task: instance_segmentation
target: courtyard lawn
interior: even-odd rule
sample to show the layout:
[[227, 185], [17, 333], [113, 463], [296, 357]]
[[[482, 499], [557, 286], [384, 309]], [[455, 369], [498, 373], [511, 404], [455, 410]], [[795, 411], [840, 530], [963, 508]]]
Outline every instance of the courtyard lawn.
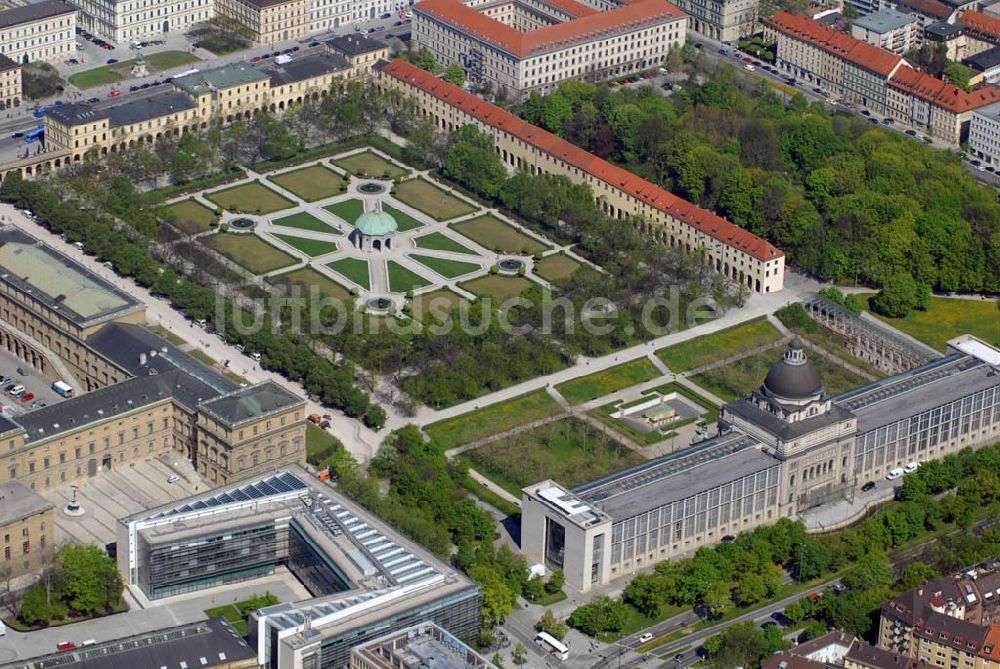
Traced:
[[216, 213], [192, 198], [168, 206], [163, 209], [164, 215], [173, 217], [173, 223], [184, 232], [191, 235], [211, 230], [211, 224], [217, 221]]
[[116, 83], [124, 80], [124, 75], [118, 69], [111, 66], [102, 66], [73, 74], [68, 79], [69, 82], [81, 90]]
[[395, 179], [407, 175], [410, 171], [393, 163], [370, 151], [365, 151], [346, 157], [333, 160], [333, 164], [338, 166], [351, 174], [376, 178]]
[[403, 182], [395, 187], [393, 193], [394, 198], [440, 221], [449, 220], [475, 212], [478, 208], [454, 196], [437, 186], [422, 178], [417, 178]]
[[390, 205], [383, 203], [382, 208], [383, 210], [393, 216], [397, 223], [399, 231], [405, 231], [421, 227], [424, 224], [412, 216]]
[[249, 633], [247, 619], [250, 613], [264, 607], [271, 606], [279, 603], [279, 599], [269, 591], [265, 593], [253, 596], [249, 599], [231, 604], [226, 604], [205, 610], [204, 613], [207, 618], [223, 618], [228, 621], [237, 632], [244, 636]]
[[[759, 353], [701, 373], [691, 377], [691, 381], [726, 401], [733, 401], [747, 395], [762, 384], [771, 366], [781, 358], [785, 351], [782, 347]], [[816, 352], [807, 351], [808, 357], [821, 376], [824, 387], [828, 395], [834, 396], [869, 383], [867, 379], [860, 376]]]
[[336, 251], [339, 248], [336, 242], [312, 239], [287, 235], [276, 234], [275, 237], [287, 244], [311, 257], [315, 257]]
[[547, 256], [534, 264], [533, 273], [550, 282], [559, 282], [569, 279], [582, 265], [577, 261], [562, 253], [559, 253]]
[[318, 165], [313, 165], [268, 177], [273, 182], [305, 201], [311, 202], [335, 196], [346, 190], [347, 181], [331, 169]]
[[479, 256], [476, 252], [464, 246], [450, 237], [440, 232], [433, 232], [413, 239], [414, 243], [418, 248], [424, 249], [444, 251]]
[[494, 300], [499, 308], [501, 304], [508, 299], [519, 295], [534, 284], [530, 281], [522, 277], [497, 275], [488, 275], [460, 284], [460, 287], [481, 297], [488, 297]]
[[364, 211], [364, 203], [358, 199], [348, 199], [325, 206], [324, 209], [336, 216], [348, 224], [353, 226]]
[[556, 390], [568, 401], [572, 404], [579, 404], [650, 380], [660, 376], [660, 372], [652, 362], [646, 358], [641, 358], [618, 365], [605, 370], [571, 380], [557, 385]]
[[944, 351], [948, 340], [963, 334], [971, 334], [994, 346], [1000, 346], [1000, 302], [973, 300], [933, 297], [926, 311], [913, 311], [903, 319], [888, 318], [873, 314], [886, 323], [927, 344], [938, 351]]
[[452, 229], [486, 248], [496, 252], [530, 255], [546, 250], [548, 246], [521, 232], [512, 226], [490, 214], [486, 214], [477, 218], [450, 225]]
[[325, 265], [334, 271], [367, 290], [370, 288], [369, 266], [367, 261], [353, 258], [345, 258], [329, 263]]
[[[170, 50], [161, 52], [144, 55], [146, 61], [153, 69], [162, 71], [201, 61], [197, 56], [185, 51]], [[118, 65], [127, 64], [128, 68], [131, 68], [133, 61], [130, 60]]]
[[253, 234], [218, 233], [201, 239], [207, 245], [248, 270], [255, 275], [264, 274], [294, 264], [298, 262], [296, 258], [264, 241], [259, 237]]
[[277, 226], [341, 235], [341, 231], [333, 226], [306, 212], [300, 212], [291, 215], [271, 220], [272, 225]]
[[712, 334], [705, 335], [656, 351], [657, 356], [674, 372], [681, 373], [711, 363], [726, 359], [743, 351], [774, 343], [783, 337], [781, 333], [763, 317], [731, 327]]
[[463, 304], [468, 304], [467, 300], [447, 289], [441, 289], [415, 296], [410, 303], [412, 317], [421, 322], [427, 323], [429, 319], [439, 322], [443, 322], [453, 310]]
[[463, 453], [460, 457], [477, 471], [519, 497], [522, 487], [550, 478], [569, 489], [646, 461], [643, 457], [609, 438], [605, 433], [583, 421], [570, 418], [537, 427]]
[[250, 182], [244, 184], [205, 194], [206, 199], [231, 212], [263, 215], [293, 207], [294, 203], [272, 190], [257, 182]]
[[410, 254], [410, 258], [419, 263], [427, 267], [438, 274], [450, 279], [465, 275], [482, 269], [482, 266], [476, 263], [472, 263], [417, 254]]
[[349, 291], [339, 284], [313, 268], [307, 267], [269, 277], [268, 280], [272, 285], [290, 288], [296, 286], [302, 289], [304, 297], [309, 297], [312, 287], [322, 295], [346, 302], [352, 300]]
[[405, 293], [409, 291], [429, 285], [431, 282], [392, 259], [387, 262], [387, 269], [390, 292]]
[[517, 397], [434, 423], [425, 427], [424, 431], [437, 442], [438, 446], [445, 450], [476, 441], [485, 437], [561, 413], [563, 409], [543, 388]]
[[[69, 82], [81, 89], [85, 89], [119, 82], [129, 77], [131, 68], [134, 63], [134, 58], [80, 72], [69, 77]], [[145, 55], [145, 59], [151, 71], [165, 70], [202, 60], [190, 53], [179, 51], [165, 51], [158, 53]]]

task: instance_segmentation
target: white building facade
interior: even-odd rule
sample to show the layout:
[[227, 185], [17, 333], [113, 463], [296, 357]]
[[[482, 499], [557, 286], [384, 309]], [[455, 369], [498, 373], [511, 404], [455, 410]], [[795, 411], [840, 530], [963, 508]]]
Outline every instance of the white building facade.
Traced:
[[39, 3], [31, 4], [0, 11], [0, 52], [15, 62], [23, 64], [28, 62], [61, 60], [69, 57], [75, 52], [76, 34], [76, 9], [60, 0], [46, 0]]
[[175, 32], [184, 32], [194, 24], [209, 20], [215, 16], [215, 0], [69, 0], [80, 11], [79, 25], [82, 29], [115, 44], [125, 44], [132, 40], [145, 39]]

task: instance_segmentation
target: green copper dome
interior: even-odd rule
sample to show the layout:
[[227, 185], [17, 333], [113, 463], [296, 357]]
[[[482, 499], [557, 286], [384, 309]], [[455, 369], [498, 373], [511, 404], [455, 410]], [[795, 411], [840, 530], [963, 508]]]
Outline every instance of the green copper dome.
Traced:
[[369, 236], [383, 236], [391, 234], [398, 230], [398, 225], [393, 216], [383, 210], [364, 212], [356, 221], [355, 227], [361, 234]]

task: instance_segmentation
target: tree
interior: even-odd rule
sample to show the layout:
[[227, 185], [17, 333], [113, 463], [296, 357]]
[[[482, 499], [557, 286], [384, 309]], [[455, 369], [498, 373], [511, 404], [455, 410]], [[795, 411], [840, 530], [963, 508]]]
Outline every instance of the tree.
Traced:
[[459, 64], [454, 63], [447, 68], [442, 76], [444, 80], [457, 86], [464, 86], [466, 79], [466, 72]]
[[545, 585], [546, 592], [553, 594], [562, 590], [565, 583], [565, 574], [561, 569], [553, 571]]
[[46, 62], [37, 61], [23, 64], [21, 73], [22, 81], [22, 91], [23, 95], [22, 102], [29, 100], [46, 98], [58, 94], [65, 83], [54, 66]]
[[428, 50], [423, 50], [412, 59], [413, 64], [422, 69], [435, 74], [439, 71], [440, 67], [437, 62], [434, 53]]
[[640, 573], [633, 578], [623, 592], [623, 599], [645, 615], [651, 617], [655, 616], [665, 601], [666, 593], [664, 587], [664, 580], [656, 575]]
[[830, 555], [821, 542], [808, 536], [794, 546], [792, 557], [795, 577], [797, 581], [802, 582], [821, 576], [827, 569], [830, 562]]
[[732, 598], [733, 585], [731, 582], [717, 581], [710, 586], [706, 592], [703, 599], [704, 603], [715, 617], [720, 617], [724, 615], [733, 608], [734, 604]]
[[603, 632], [618, 632], [622, 630], [627, 616], [627, 611], [623, 602], [619, 599], [613, 599], [605, 595], [597, 595], [586, 604], [582, 605], [573, 611], [568, 620], [569, 624], [582, 632], [591, 636], [595, 636]]
[[766, 596], [767, 592], [763, 579], [757, 574], [749, 573], [742, 575], [738, 578], [734, 594], [737, 603], [741, 606], [748, 606], [760, 602]]
[[909, 590], [918, 587], [928, 581], [939, 578], [940, 574], [936, 569], [922, 562], [910, 562], [904, 570], [900, 578], [895, 584], [894, 589], [901, 591]]
[[538, 626], [541, 630], [546, 632], [558, 639], [562, 639], [568, 631], [568, 626], [561, 620], [555, 617], [551, 610], [546, 609], [539, 621]]
[[525, 584], [522, 593], [525, 598], [530, 601], [534, 601], [545, 595], [545, 584], [541, 577], [536, 575], [528, 580]]
[[970, 90], [971, 69], [960, 63], [949, 60], [944, 67], [943, 73], [945, 78], [951, 83], [966, 91]]
[[507, 178], [506, 170], [494, 149], [492, 139], [472, 125], [461, 126], [452, 136], [451, 146], [444, 160], [444, 173], [470, 189], [488, 198], [493, 198], [498, 195]]
[[520, 641], [515, 646], [513, 653], [513, 660], [514, 664], [520, 667], [527, 663], [526, 648]]
[[870, 301], [871, 308], [879, 314], [892, 318], [904, 318], [917, 305], [919, 288], [913, 277], [908, 271], [900, 269], [894, 272], [884, 281], [881, 289]]

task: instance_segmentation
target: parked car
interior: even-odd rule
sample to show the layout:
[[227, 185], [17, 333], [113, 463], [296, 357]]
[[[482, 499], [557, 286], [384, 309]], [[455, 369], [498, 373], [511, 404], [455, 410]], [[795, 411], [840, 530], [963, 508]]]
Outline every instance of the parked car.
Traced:
[[919, 463], [915, 461], [911, 461], [905, 465], [903, 469], [905, 474], [914, 473], [919, 467]]
[[895, 468], [891, 470], [886, 474], [886, 480], [896, 480], [902, 477], [904, 473], [902, 468]]
[[751, 64], [747, 63], [748, 64], [744, 64], [744, 69], [749, 72], [754, 72], [756, 68]]
[[71, 58], [67, 60], [67, 63], [71, 65], [77, 65], [79, 64], [79, 60], [75, 58]]
[[110, 65], [114, 64], [118, 62], [118, 59], [114, 58], [109, 58], [108, 60], [107, 58], [106, 64]]
[[25, 392], [19, 399], [23, 402], [30, 402], [34, 400], [35, 396], [33, 392]]
[[255, 62], [260, 62], [262, 59], [262, 57], [260, 56], [254, 56], [249, 60], [252, 62], [257, 63]]
[[14, 397], [20, 399], [27, 391], [23, 386], [19, 386], [12, 390], [10, 394]]
[[57, 651], [63, 651], [72, 650], [76, 648], [76, 644], [72, 642], [66, 641], [62, 641], [57, 643]]
[[18, 139], [24, 136], [24, 132], [13, 132], [11, 136], [12, 139]]
[[121, 92], [118, 88], [114, 88], [109, 92], [108, 97], [116, 97], [120, 96]]
[[321, 43], [318, 41], [314, 41], [310, 43], [309, 42], [309, 47], [315, 47], [320, 46]]
[[933, 142], [933, 140], [928, 136], [926, 136], [922, 138], [924, 142], [929, 144]]
[[172, 475], [168, 477], [167, 482], [171, 484], [180, 481], [180, 477], [177, 475]]
[[4, 375], [0, 375], [0, 386], [2, 386], [8, 383], [12, 380], [11, 377], [6, 376]]
[[15, 383], [17, 382], [11, 381], [4, 385], [4, 390], [8, 392], [9, 392], [19, 384]]
[[870, 117], [870, 113], [869, 110], [865, 109], [864, 109], [860, 111], [861, 115], [868, 117], [869, 115]]
[[93, 104], [100, 102], [100, 98], [95, 97], [91, 97], [93, 98], [88, 99], [88, 103]]
[[874, 481], [868, 481], [861, 488], [862, 492], [868, 492], [876, 488], [876, 484]]

